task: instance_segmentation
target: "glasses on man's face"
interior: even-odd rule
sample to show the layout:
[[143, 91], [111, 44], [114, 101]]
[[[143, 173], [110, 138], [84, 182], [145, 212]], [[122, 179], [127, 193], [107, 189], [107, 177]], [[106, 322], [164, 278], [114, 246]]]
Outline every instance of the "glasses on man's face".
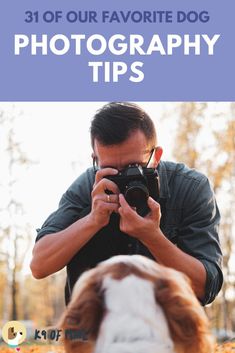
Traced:
[[[148, 160], [146, 163], [133, 163], [133, 164], [137, 165], [136, 164], [146, 168], [150, 166], [149, 165], [150, 163], [155, 150], [156, 150], [157, 147], [153, 147], [150, 151], [149, 153], [150, 153]], [[94, 171], [96, 171], [100, 169], [103, 169], [99, 167], [97, 158], [95, 155], [93, 158], [93, 167]], [[132, 164], [131, 162], [130, 164]]]

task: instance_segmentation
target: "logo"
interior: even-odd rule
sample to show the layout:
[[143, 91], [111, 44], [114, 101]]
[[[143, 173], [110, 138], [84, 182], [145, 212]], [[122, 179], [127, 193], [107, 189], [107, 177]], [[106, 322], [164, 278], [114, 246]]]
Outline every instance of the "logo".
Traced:
[[16, 348], [18, 352], [20, 350], [18, 347], [21, 343], [25, 341], [26, 337], [26, 329], [24, 325], [21, 322], [17, 321], [9, 321], [3, 326], [2, 331], [2, 337], [3, 339], [10, 347], [15, 348]]

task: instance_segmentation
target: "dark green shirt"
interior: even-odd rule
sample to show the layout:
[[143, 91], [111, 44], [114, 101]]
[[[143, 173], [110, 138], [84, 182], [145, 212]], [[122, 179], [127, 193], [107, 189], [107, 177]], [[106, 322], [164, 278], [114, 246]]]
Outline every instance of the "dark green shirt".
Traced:
[[[212, 302], [222, 286], [223, 278], [221, 269], [222, 255], [218, 235], [218, 228], [220, 216], [213, 192], [208, 181], [207, 177], [193, 169], [190, 169], [183, 164], [161, 161], [158, 167], [160, 186], [160, 196], [159, 200], [162, 215], [160, 227], [164, 235], [173, 243], [183, 251], [201, 261], [205, 268], [207, 274], [205, 299], [201, 301], [203, 305]], [[152, 255], [141, 242], [119, 230], [119, 218], [118, 214], [112, 214], [108, 225], [100, 230], [71, 260], [67, 266], [67, 279], [65, 291], [66, 302], [68, 303], [73, 286], [81, 273], [87, 269], [95, 266], [99, 262], [119, 254], [141, 254], [153, 259]], [[36, 241], [43, 237], [62, 230], [89, 213], [91, 209], [91, 192], [94, 181], [94, 170], [90, 168], [78, 177], [61, 198], [58, 210], [50, 215], [38, 231]]]

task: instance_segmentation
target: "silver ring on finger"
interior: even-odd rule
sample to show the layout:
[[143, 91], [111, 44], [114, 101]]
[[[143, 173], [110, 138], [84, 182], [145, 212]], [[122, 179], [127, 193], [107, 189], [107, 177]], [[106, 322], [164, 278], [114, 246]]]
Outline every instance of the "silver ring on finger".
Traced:
[[110, 197], [109, 193], [108, 195], [107, 193], [107, 202], [110, 203], [111, 202]]

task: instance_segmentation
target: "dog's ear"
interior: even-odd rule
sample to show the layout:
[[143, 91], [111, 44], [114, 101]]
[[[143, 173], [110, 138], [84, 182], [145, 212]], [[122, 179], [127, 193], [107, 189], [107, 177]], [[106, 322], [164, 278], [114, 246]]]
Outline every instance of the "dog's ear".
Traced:
[[175, 279], [171, 274], [168, 278], [167, 274], [164, 278], [158, 278], [155, 284], [155, 297], [157, 301], [163, 308], [169, 327], [172, 338], [175, 344], [176, 351], [180, 353], [209, 353], [213, 352], [213, 343], [212, 336], [210, 333], [208, 320], [204, 311], [197, 299], [192, 289], [188, 278], [182, 274], [178, 274]]
[[12, 339], [15, 338], [14, 329], [14, 327], [9, 327], [8, 330], [8, 339]]
[[89, 340], [95, 340], [97, 337], [99, 329], [104, 313], [104, 296], [102, 286], [102, 279], [97, 273], [92, 270], [90, 270], [83, 278], [82, 280], [77, 282], [74, 289], [71, 301], [68, 306], [62, 318], [61, 324], [60, 326], [64, 329], [72, 329], [81, 330], [81, 332], [84, 332]]

